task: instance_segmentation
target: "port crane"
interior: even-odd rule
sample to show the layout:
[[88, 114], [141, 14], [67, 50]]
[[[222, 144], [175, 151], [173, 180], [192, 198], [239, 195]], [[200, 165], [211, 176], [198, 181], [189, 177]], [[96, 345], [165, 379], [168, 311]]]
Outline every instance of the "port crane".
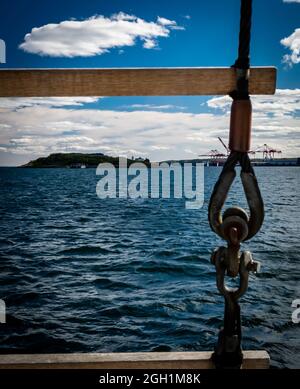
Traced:
[[206, 154], [199, 155], [199, 157], [209, 157], [213, 160], [216, 160], [221, 159], [226, 157], [226, 155], [225, 154], [220, 152], [216, 149], [212, 150], [211, 150]]
[[275, 154], [281, 154], [282, 152], [281, 150], [277, 149], [274, 148], [266, 144], [264, 144], [256, 149], [257, 154], [258, 153], [262, 153], [263, 155], [263, 159], [266, 160], [272, 160], [275, 158]]
[[[230, 149], [226, 145], [220, 136], [219, 138], [218, 136], [218, 139], [221, 143], [225, 149], [227, 154], [227, 157], [230, 153]], [[249, 149], [248, 154], [252, 154], [255, 155], [256, 151], [250, 150]]]
[[[218, 137], [218, 139], [222, 145], [225, 149], [226, 150], [226, 154], [223, 153], [216, 149], [214, 149], [210, 150], [207, 154], [197, 155], [200, 157], [210, 157], [211, 160], [218, 162], [222, 162], [225, 158], [226, 157], [228, 157], [230, 153], [230, 149], [229, 148], [222, 139], [221, 137]], [[255, 155], [256, 151], [251, 150], [247, 152], [250, 154]]]
[[[248, 154], [254, 155], [257, 153], [262, 153], [263, 157], [263, 160], [272, 160], [275, 158], [275, 154], [282, 154], [282, 150], [276, 149], [266, 144], [262, 144], [264, 145], [258, 147], [254, 150], [250, 150], [249, 149]], [[216, 149], [210, 150], [207, 154], [199, 155], [199, 157], [210, 157], [211, 160], [216, 161], [222, 161], [224, 158], [229, 156], [230, 152], [230, 150], [221, 137], [218, 137], [218, 139], [226, 151], [226, 154], [222, 153]]]
[[219, 138], [218, 136], [218, 139], [221, 143], [225, 149], [228, 157], [229, 153], [230, 155], [230, 150], [229, 149], [227, 145], [226, 147], [226, 145], [220, 136]]

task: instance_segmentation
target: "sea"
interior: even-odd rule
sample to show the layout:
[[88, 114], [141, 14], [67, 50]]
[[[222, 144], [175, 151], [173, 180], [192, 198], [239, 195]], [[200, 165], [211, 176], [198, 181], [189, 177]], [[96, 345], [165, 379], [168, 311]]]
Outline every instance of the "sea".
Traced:
[[[48, 169], [0, 168], [0, 299], [6, 307], [6, 323], [0, 323], [0, 353], [136, 352], [141, 351], [198, 351], [213, 350], [223, 318], [224, 303], [216, 288], [215, 269], [210, 260], [211, 251], [225, 243], [210, 230], [207, 218], [207, 208], [211, 191], [221, 171], [221, 167], [204, 167], [204, 205], [198, 209], [186, 209], [184, 199], [172, 198], [99, 198], [96, 193], [96, 186], [99, 179], [95, 169]], [[271, 358], [271, 366], [275, 368], [300, 368], [300, 324], [292, 320], [295, 300], [300, 299], [299, 188], [300, 167], [256, 167], [256, 173], [265, 203], [265, 220], [261, 231], [250, 241], [242, 245], [244, 250], [250, 250], [261, 265], [260, 273], [250, 275], [249, 289], [241, 299], [243, 350], [267, 350]], [[247, 206], [238, 174], [225, 205]]]

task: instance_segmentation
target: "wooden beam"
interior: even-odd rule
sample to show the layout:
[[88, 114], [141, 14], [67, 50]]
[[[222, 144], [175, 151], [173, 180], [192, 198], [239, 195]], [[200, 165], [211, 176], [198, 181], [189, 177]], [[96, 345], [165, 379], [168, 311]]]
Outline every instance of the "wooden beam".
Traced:
[[[9, 355], [0, 355], [0, 369], [97, 369], [193, 369], [213, 369], [214, 367], [211, 361], [212, 352], [160, 352], [140, 353], [108, 353], [57, 354]], [[269, 368], [270, 357], [266, 351], [244, 351], [244, 356], [243, 369], [265, 369]]]
[[[235, 69], [229, 68], [145, 68], [127, 69], [123, 68], [113, 69], [0, 69], [0, 97], [37, 97], [60, 96], [156, 96], [163, 95], [167, 96], [176, 95], [225, 95], [236, 88]], [[276, 85], [276, 67], [253, 67], [251, 71], [249, 86], [250, 94], [274, 94]]]

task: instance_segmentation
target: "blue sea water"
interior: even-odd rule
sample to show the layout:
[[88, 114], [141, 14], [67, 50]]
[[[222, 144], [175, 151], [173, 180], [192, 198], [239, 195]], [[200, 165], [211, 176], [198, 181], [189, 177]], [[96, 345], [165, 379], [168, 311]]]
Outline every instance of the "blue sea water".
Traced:
[[[216, 290], [214, 268], [210, 263], [210, 252], [223, 242], [210, 230], [207, 220], [207, 205], [212, 188], [220, 172], [220, 168], [209, 167], [205, 169], [205, 203], [201, 209], [187, 210], [182, 199], [98, 199], [95, 189], [98, 179], [94, 169], [34, 169], [0, 168], [0, 298], [6, 302], [8, 323], [0, 325], [0, 353], [106, 352], [190, 350], [211, 350], [214, 346], [223, 315], [223, 300]], [[256, 171], [265, 202], [266, 216], [262, 230], [243, 248], [252, 250], [256, 259], [261, 261], [262, 267], [259, 276], [251, 275], [249, 289], [241, 301], [244, 349], [266, 349], [271, 355], [272, 367], [300, 368], [300, 325], [291, 321], [292, 301], [300, 297], [299, 282], [300, 271], [299, 258], [299, 167], [258, 167]], [[239, 180], [234, 185], [229, 202], [245, 206], [246, 203]]]

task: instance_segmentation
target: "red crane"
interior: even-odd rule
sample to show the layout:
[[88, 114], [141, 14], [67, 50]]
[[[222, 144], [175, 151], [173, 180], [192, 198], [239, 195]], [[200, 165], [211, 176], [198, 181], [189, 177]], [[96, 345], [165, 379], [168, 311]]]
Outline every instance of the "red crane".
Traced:
[[282, 152], [281, 150], [273, 148], [266, 144], [264, 144], [256, 149], [256, 152], [264, 154], [263, 155], [263, 159], [266, 160], [271, 160], [275, 158], [275, 154], [281, 154]]
[[218, 150], [214, 149], [215, 150], [210, 150], [210, 152], [208, 152], [208, 154], [199, 155], [199, 157], [209, 157], [214, 160], [221, 159], [227, 156], [223, 153], [220, 153]]
[[227, 153], [228, 156], [230, 152], [230, 151], [228, 147], [224, 142], [221, 137], [218, 137], [219, 140], [225, 149]]
[[[227, 157], [230, 153], [230, 149], [226, 145], [222, 139], [221, 137], [218, 137], [219, 140], [223, 146], [226, 150], [227, 154]], [[256, 151], [251, 150], [248, 151], [249, 154], [253, 154], [254, 156], [255, 152]]]

